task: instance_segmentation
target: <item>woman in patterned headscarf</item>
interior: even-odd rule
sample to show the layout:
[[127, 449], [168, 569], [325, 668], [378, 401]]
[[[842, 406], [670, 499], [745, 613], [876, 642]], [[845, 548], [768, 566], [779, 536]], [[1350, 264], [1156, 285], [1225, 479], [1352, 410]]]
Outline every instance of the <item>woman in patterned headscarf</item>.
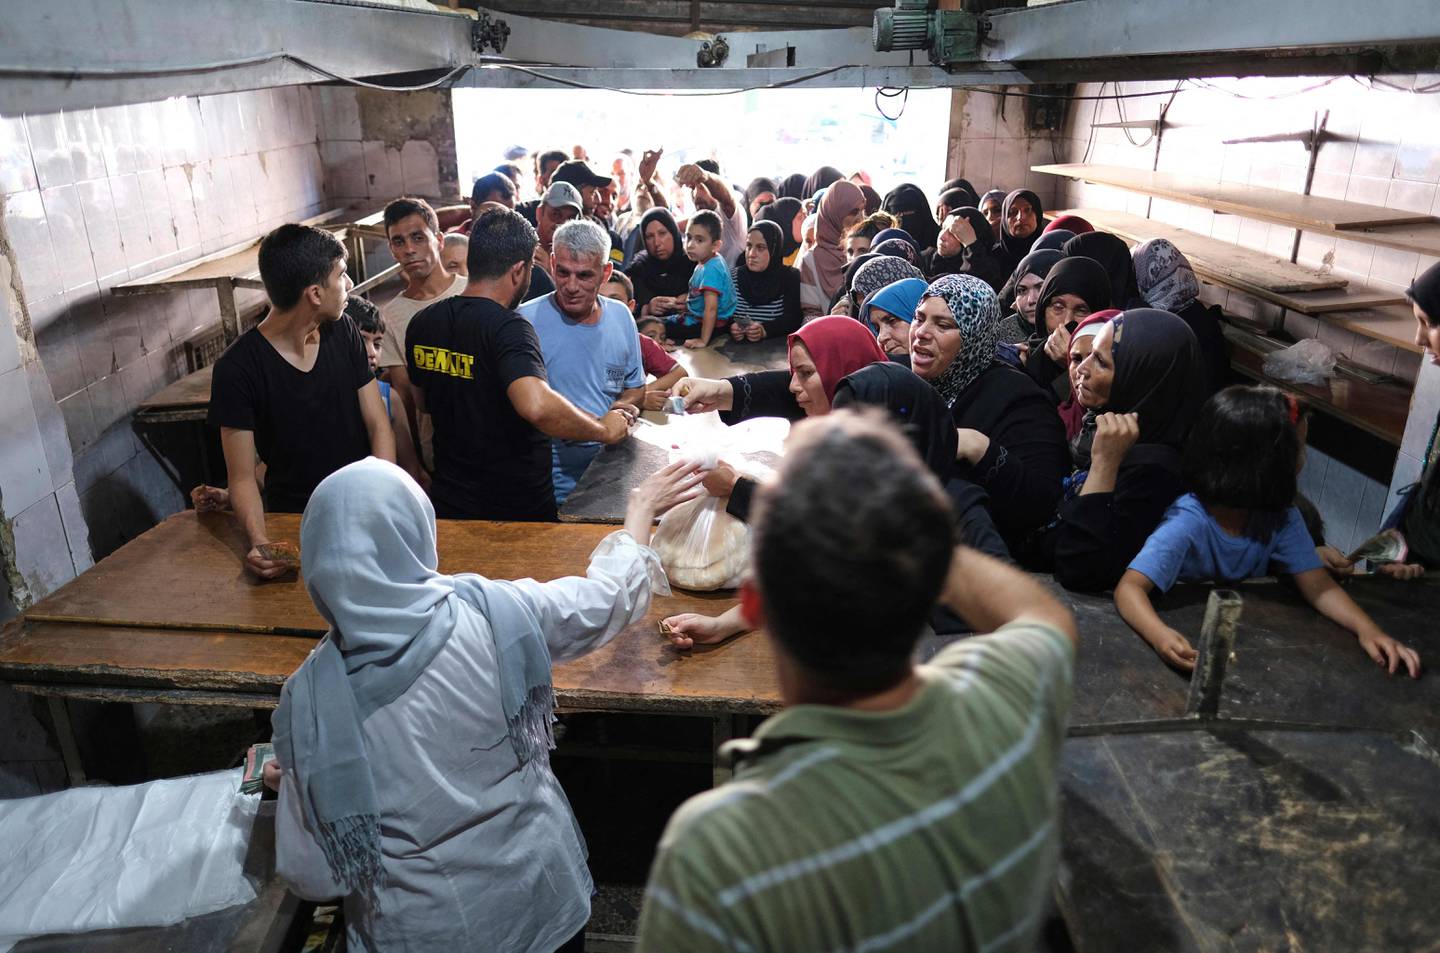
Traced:
[[959, 434], [956, 473], [987, 490], [996, 524], [1009, 544], [1050, 519], [1058, 500], [1064, 475], [1070, 471], [1070, 456], [1053, 400], [1023, 372], [996, 361], [996, 331], [1000, 316], [995, 292], [982, 280], [970, 275], [948, 275], [935, 280], [926, 291], [910, 331], [910, 362], [915, 373], [930, 382], [951, 409]]
[[1218, 305], [1207, 306], [1199, 300], [1200, 286], [1192, 267], [1181, 251], [1167, 239], [1160, 238], [1142, 242], [1133, 249], [1134, 270], [1140, 293], [1150, 307], [1171, 312], [1184, 320], [1194, 334], [1200, 349], [1201, 361], [1205, 370], [1207, 395], [1216, 391], [1225, 381], [1229, 367], [1228, 353], [1221, 326], [1224, 317]]
[[899, 257], [869, 253], [855, 259], [847, 271], [843, 288], [832, 305], [829, 313], [858, 316], [860, 304], [872, 293], [885, 285], [907, 278], [923, 278], [922, 272], [914, 265]]

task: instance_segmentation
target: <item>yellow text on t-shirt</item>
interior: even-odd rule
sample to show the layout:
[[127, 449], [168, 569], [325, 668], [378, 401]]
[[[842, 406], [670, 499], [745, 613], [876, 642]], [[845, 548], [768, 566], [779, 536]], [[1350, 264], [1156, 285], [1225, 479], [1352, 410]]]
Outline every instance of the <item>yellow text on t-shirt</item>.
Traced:
[[444, 348], [416, 345], [413, 347], [415, 364], [418, 369], [432, 371], [466, 379], [473, 379], [474, 356], [451, 351]]

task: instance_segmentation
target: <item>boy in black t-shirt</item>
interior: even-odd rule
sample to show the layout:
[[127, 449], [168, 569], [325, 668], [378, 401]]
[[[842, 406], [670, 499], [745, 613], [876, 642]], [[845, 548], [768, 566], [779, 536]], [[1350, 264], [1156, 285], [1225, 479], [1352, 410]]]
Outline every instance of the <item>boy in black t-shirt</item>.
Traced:
[[420, 411], [430, 414], [434, 427], [434, 472], [430, 492], [439, 518], [545, 521], [557, 518], [551, 471], [551, 438], [612, 444], [624, 439], [639, 409], [620, 405], [598, 419], [580, 410], [548, 385], [542, 352], [533, 326], [514, 311], [528, 290], [538, 235], [520, 215], [504, 208], [483, 211], [472, 224], [468, 258], [469, 284], [463, 294], [430, 305], [412, 318], [405, 336], [405, 357]]
[[[345, 247], [329, 232], [303, 225], [286, 223], [267, 235], [259, 245], [259, 271], [272, 307], [262, 322], [238, 338], [215, 363], [208, 423], [220, 428], [228, 476], [228, 491], [200, 486], [191, 493], [198, 509], [214, 509], [230, 503], [249, 540], [245, 567], [261, 578], [277, 577], [292, 567], [265, 557], [260, 548], [268, 543], [264, 510], [301, 512], [317, 484], [335, 470], [370, 454], [395, 462], [395, 444], [387, 414], [356, 327], [343, 313], [351, 283], [345, 271]], [[263, 494], [256, 478], [257, 459], [266, 465]]]

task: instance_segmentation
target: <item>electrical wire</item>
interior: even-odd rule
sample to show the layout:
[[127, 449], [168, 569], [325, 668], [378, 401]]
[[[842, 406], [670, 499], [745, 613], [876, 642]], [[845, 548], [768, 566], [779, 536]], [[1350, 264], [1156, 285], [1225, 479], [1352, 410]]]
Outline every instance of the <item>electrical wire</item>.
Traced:
[[[875, 107], [878, 113], [888, 121], [897, 122], [903, 114], [908, 101], [909, 85], [896, 90], [892, 88], [884, 87], [876, 87], [875, 94]], [[886, 113], [880, 102], [881, 98], [893, 99], [898, 96], [902, 97], [899, 111], [893, 116]]]
[[831, 67], [797, 77], [766, 84], [736, 89], [679, 92], [672, 90], [633, 90], [598, 84], [591, 84], [552, 75], [533, 68], [512, 64], [499, 63], [493, 66], [527, 74], [546, 81], [574, 88], [615, 92], [629, 95], [648, 96], [660, 95], [686, 97], [725, 96], [764, 90], [785, 88], [807, 82], [852, 67], [845, 65]]
[[76, 68], [52, 69], [0, 66], [0, 76], [35, 79], [52, 79], [70, 82], [81, 80], [162, 78], [170, 76], [198, 74], [235, 70], [277, 61], [286, 61], [312, 72], [330, 79], [366, 88], [384, 91], [417, 91], [434, 88], [445, 84], [472, 68], [469, 64], [455, 67], [439, 78], [422, 84], [404, 85], [379, 84], [341, 75], [293, 54], [277, 52], [233, 60], [173, 67], [139, 69], [131, 68]]

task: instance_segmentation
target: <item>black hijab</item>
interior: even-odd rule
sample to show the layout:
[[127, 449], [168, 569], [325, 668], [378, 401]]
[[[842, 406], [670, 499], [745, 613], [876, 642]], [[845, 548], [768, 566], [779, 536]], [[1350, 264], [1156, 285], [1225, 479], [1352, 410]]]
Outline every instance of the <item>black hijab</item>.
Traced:
[[1108, 273], [1111, 290], [1109, 306], [1124, 309], [1135, 308], [1145, 308], [1147, 304], [1139, 290], [1133, 260], [1128, 245], [1121, 239], [1113, 234], [1097, 231], [1077, 235], [1064, 243], [1062, 249], [1067, 256], [1082, 256], [1099, 262]]
[[756, 222], [768, 221], [776, 224], [781, 230], [783, 242], [783, 258], [789, 258], [801, 245], [794, 237], [793, 227], [794, 219], [804, 210], [800, 199], [788, 196], [780, 198], [775, 202], [762, 207], [756, 218]]
[[1440, 322], [1440, 264], [1433, 265], [1417, 277], [1405, 293], [1424, 313], [1432, 323]]
[[1139, 417], [1139, 444], [1160, 444], [1180, 450], [1204, 399], [1205, 375], [1196, 338], [1186, 323], [1173, 313], [1149, 308], [1129, 309], [1112, 319], [1114, 374], [1110, 395], [1104, 411], [1118, 413], [1137, 413]]
[[[1001, 233], [998, 246], [1008, 266], [1013, 269], [1025, 255], [1031, 251], [1035, 240], [1047, 223], [1043, 216], [1043, 206], [1039, 198], [1033, 191], [1026, 189], [1019, 189], [1009, 193], [1002, 204]], [[1008, 223], [1010, 211], [1014, 202], [1021, 199], [1025, 200], [1033, 209], [1036, 222], [1035, 230], [1026, 236], [1016, 236], [1010, 232]]]
[[[680, 296], [688, 294], [690, 278], [695, 270], [695, 264], [685, 255], [684, 240], [673, 217], [666, 208], [654, 208], [644, 214], [639, 225], [641, 250], [635, 256], [626, 272], [633, 282], [643, 283], [643, 287], [648, 296], [643, 302], [637, 297], [637, 306], [643, 307], [654, 296]], [[666, 260], [657, 260], [644, 247], [645, 230], [653, 221], [660, 221], [670, 232], [674, 245], [671, 255]]]
[[786, 198], [803, 199], [806, 176], [799, 173], [794, 173], [782, 180], [776, 198]]
[[1126, 455], [1124, 463], [1163, 462], [1175, 468], [1187, 434], [1204, 400], [1207, 384], [1197, 341], [1186, 322], [1169, 312], [1137, 307], [1112, 318], [1114, 373], [1109, 399], [1103, 408], [1087, 410], [1078, 433], [1071, 443], [1072, 456], [1078, 469], [1089, 469], [1098, 415], [1105, 412], [1136, 413], [1139, 417], [1139, 436], [1136, 444]]
[[812, 198], [817, 192], [828, 187], [838, 181], [845, 178], [844, 174], [834, 167], [830, 166], [822, 166], [805, 179], [801, 198], [806, 199]]
[[1050, 250], [1063, 250], [1064, 243], [1075, 237], [1075, 233], [1065, 229], [1051, 229], [1036, 238], [1031, 247], [1031, 251]]
[[[1018, 264], [1000, 293], [1001, 308], [1015, 310], [1014, 303], [1018, 293], [1018, 284], [1025, 277], [1032, 274], [1044, 279], [1048, 276], [1053, 267], [1065, 257], [1061, 251], [1054, 249], [1039, 249], [1031, 252]], [[1021, 327], [1027, 328], [1029, 333], [1035, 334], [1034, 324], [1027, 325], [1022, 314], [1020, 318]]]
[[832, 311], [836, 303], [844, 299], [851, 292], [855, 274], [864, 263], [886, 256], [870, 251], [856, 256], [845, 268], [842, 284], [829, 304]]
[[748, 232], [760, 232], [769, 249], [770, 258], [768, 267], [762, 272], [753, 272], [748, 269], [743, 252], [737, 261], [735, 268], [737, 289], [747, 302], [753, 305], [766, 304], [782, 297], [785, 292], [787, 273], [794, 272], [798, 281], [798, 271], [784, 264], [782, 231], [779, 225], [772, 221], [756, 221]]
[[[980, 199], [977, 192], [967, 179], [958, 177], [946, 181], [941, 189], [940, 204], [947, 204], [952, 209], [964, 206], [979, 207]], [[963, 192], [965, 197], [965, 201], [946, 203], [946, 194], [956, 190]]]
[[897, 218], [899, 227], [911, 235], [922, 252], [927, 249], [935, 247], [940, 226], [934, 220], [931, 206], [923, 191], [915, 184], [905, 183], [887, 193], [882, 203], [883, 209]]
[[767, 192], [779, 198], [779, 187], [772, 178], [765, 177], [758, 177], [753, 179], [745, 188], [743, 193], [746, 213], [749, 217], [751, 204], [758, 196]]
[[971, 263], [974, 256], [978, 254], [989, 254], [992, 244], [988, 238], [993, 233], [988, 222], [978, 208], [970, 207], [960, 207], [952, 210], [950, 214], [962, 217], [970, 224], [976, 235], [976, 241], [969, 246], [963, 247], [959, 253], [953, 256], [945, 256], [940, 253], [938, 238], [934, 253], [930, 258], [927, 276], [932, 279], [945, 274], [962, 273], [973, 273]]
[[954, 465], [957, 440], [956, 427], [950, 411], [935, 389], [903, 365], [892, 362], [876, 362], [843, 378], [837, 385], [832, 407], [837, 410], [847, 406], [862, 405], [884, 407], [900, 421], [907, 436], [932, 472], [943, 482]]
[[1045, 279], [1036, 308], [1034, 325], [1031, 329], [1032, 340], [1043, 341], [1048, 335], [1044, 317], [1051, 299], [1063, 294], [1071, 294], [1079, 297], [1089, 306], [1092, 313], [1111, 308], [1109, 275], [1100, 263], [1087, 257], [1065, 257], [1052, 265]]

